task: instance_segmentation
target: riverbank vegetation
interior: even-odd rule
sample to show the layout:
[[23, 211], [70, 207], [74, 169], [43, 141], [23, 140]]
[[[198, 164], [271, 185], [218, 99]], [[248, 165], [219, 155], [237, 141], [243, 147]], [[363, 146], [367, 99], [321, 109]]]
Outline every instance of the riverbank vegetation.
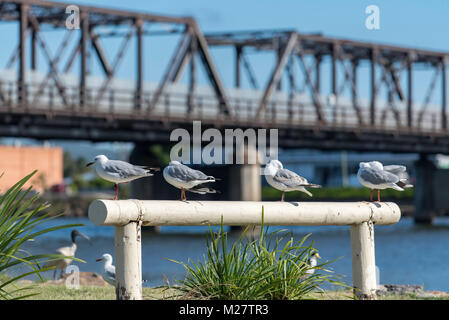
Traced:
[[253, 300], [257, 299], [274, 300], [292, 300], [313, 298], [315, 292], [322, 291], [322, 285], [331, 285], [335, 287], [348, 288], [330, 269], [330, 264], [334, 261], [320, 262], [316, 260], [316, 265], [309, 260], [318, 252], [313, 247], [313, 241], [308, 246], [305, 243], [309, 235], [299, 240], [294, 240], [293, 235], [288, 238], [279, 231], [269, 233], [268, 228], [264, 228], [264, 210], [262, 206], [261, 224], [260, 231], [257, 237], [252, 239], [246, 235], [250, 227], [246, 228], [240, 237], [231, 244], [228, 240], [228, 234], [223, 229], [223, 221], [217, 233], [210, 231], [206, 241], [207, 251], [203, 261], [193, 262], [176, 262], [184, 266], [186, 273], [185, 279], [181, 281], [180, 290], [184, 291], [185, 296], [190, 296], [201, 299], [238, 300]]
[[[39, 294], [28, 297], [25, 300], [116, 300], [115, 288], [111, 286], [81, 286], [78, 288], [69, 289], [62, 285], [49, 285], [44, 283], [40, 283], [35, 285]], [[192, 296], [188, 297], [184, 295], [184, 291], [177, 287], [158, 287], [154, 288], [144, 287], [142, 293], [143, 300], [169, 300], [186, 299], [188, 300], [199, 299]], [[407, 294], [399, 295], [394, 295], [379, 296], [377, 300], [449, 300], [449, 294], [443, 294], [425, 297], [414, 294]], [[350, 290], [340, 290], [336, 291], [315, 292], [315, 299], [322, 300], [352, 300], [352, 295]]]
[[[42, 264], [48, 260], [66, 258], [62, 255], [50, 254], [31, 254], [23, 250], [23, 245], [29, 241], [33, 241], [38, 237], [42, 235], [58, 229], [80, 226], [82, 224], [73, 224], [47, 228], [36, 232], [35, 227], [57, 216], [51, 217], [47, 210], [49, 205], [39, 200], [39, 193], [29, 196], [32, 186], [24, 190], [24, 185], [34, 176], [37, 171], [36, 170], [22, 179], [6, 191], [0, 198], [0, 299], [21, 299], [37, 294], [35, 290], [35, 285], [22, 286], [18, 287], [15, 284], [20, 280], [31, 275], [37, 275], [42, 282], [41, 272], [51, 270]], [[78, 262], [83, 260], [76, 259]]]
[[[298, 191], [294, 192], [286, 192], [285, 197], [286, 201], [302, 201], [306, 200], [313, 201], [339, 201], [343, 200], [352, 201], [369, 201], [370, 195], [370, 191], [368, 188], [350, 187], [322, 187], [324, 188], [312, 189], [313, 197], [310, 197], [304, 193]], [[413, 201], [414, 188], [409, 188], [401, 192], [391, 189], [386, 189], [381, 191], [381, 201], [387, 201], [405, 200]], [[282, 192], [268, 186], [264, 186], [262, 189], [262, 199], [266, 201], [278, 201], [281, 197], [281, 193]], [[374, 196], [377, 200], [377, 191]]]

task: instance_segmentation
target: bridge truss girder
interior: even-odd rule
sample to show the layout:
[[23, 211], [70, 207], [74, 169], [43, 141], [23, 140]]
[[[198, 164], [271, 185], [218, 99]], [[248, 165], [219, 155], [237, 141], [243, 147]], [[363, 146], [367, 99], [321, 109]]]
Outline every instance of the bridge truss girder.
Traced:
[[[68, 107], [90, 108], [95, 113], [95, 106], [108, 88], [130, 44], [130, 40], [135, 36], [137, 45], [135, 60], [136, 65], [135, 106], [137, 110], [146, 109], [149, 113], [159, 97], [155, 97], [147, 102], [143, 98], [143, 90], [145, 55], [143, 51], [143, 43], [146, 36], [153, 35], [147, 30], [151, 24], [163, 24], [172, 28], [164, 33], [189, 33], [189, 46], [188, 55], [179, 51], [184, 49], [181, 45], [176, 49], [175, 56], [185, 54], [184, 64], [188, 62], [192, 65], [191, 70], [195, 70], [193, 57], [198, 56], [219, 102], [220, 112], [227, 116], [231, 116], [231, 109], [222, 82], [209, 52], [204, 36], [193, 18], [189, 17], [174, 17], [109, 9], [78, 5], [79, 10], [80, 26], [79, 30], [66, 28], [67, 13], [66, 9], [69, 4], [37, 0], [10, 0], [0, 2], [0, 21], [18, 22], [19, 28], [19, 41], [6, 66], [11, 68], [16, 62], [18, 66], [18, 104], [25, 108], [30, 98], [27, 91], [26, 75], [29, 68], [26, 61], [31, 61], [31, 70], [35, 70], [38, 50], [42, 51], [47, 60], [50, 71], [44, 81], [39, 84], [39, 89], [30, 101], [36, 102], [42, 92], [53, 79], [58, 93]], [[78, 99], [69, 106], [65, 94], [65, 89], [60, 83], [59, 78], [62, 72], [66, 73], [72, 71], [75, 59], [79, 59], [79, 71]], [[89, 88], [87, 88], [88, 62], [94, 61], [92, 55], [96, 55], [100, 68], [104, 71], [106, 78], [88, 107]], [[53, 57], [48, 49], [49, 45], [43, 36], [43, 26], [65, 31], [66, 35], [62, 38], [56, 54]], [[115, 56], [110, 60], [111, 55], [101, 44], [101, 38], [113, 35], [123, 39]], [[70, 53], [65, 65], [61, 69], [59, 58], [66, 51], [71, 40], [78, 34], [76, 45]], [[174, 77], [169, 74], [164, 75], [159, 92], [161, 94], [167, 82], [175, 82], [179, 79], [183, 69], [179, 67]], [[95, 31], [102, 26], [122, 28], [120, 32], [114, 31], [104, 34]], [[194, 72], [189, 79], [189, 87], [192, 93], [195, 88], [195, 77]], [[173, 65], [167, 67], [167, 73], [172, 73]], [[30, 47], [28, 50], [28, 38], [31, 38]]]
[[[235, 86], [240, 88], [242, 68], [241, 60], [245, 61], [244, 67], [253, 84], [254, 75], [249, 68], [247, 51], [272, 51], [278, 56], [264, 88], [256, 115], [260, 117], [267, 111], [267, 104], [275, 91], [281, 89], [282, 74], [286, 73], [289, 84], [288, 89], [291, 98], [298, 87], [308, 88], [315, 108], [318, 123], [332, 123], [332, 119], [324, 115], [322, 103], [318, 97], [322, 93], [320, 84], [321, 80], [320, 67], [322, 60], [328, 57], [331, 61], [331, 93], [336, 102], [335, 113], [338, 108], [338, 99], [344, 88], [349, 87], [353, 111], [360, 125], [381, 126], [388, 112], [392, 113], [398, 125], [410, 129], [421, 126], [422, 118], [433, 96], [439, 76], [441, 83], [441, 102], [440, 127], [445, 131], [447, 127], [446, 74], [446, 63], [449, 53], [378, 44], [326, 37], [315, 34], [303, 34], [290, 30], [270, 30], [266, 31], [252, 31], [206, 34], [206, 38], [211, 48], [215, 46], [230, 46], [235, 48]], [[413, 70], [418, 65], [433, 71], [434, 74], [416, 119], [414, 117]], [[360, 82], [357, 76], [359, 65], [363, 62], [368, 62], [370, 66], [370, 99], [369, 116], [363, 115], [359, 103], [358, 89]], [[383, 110], [380, 119], [376, 118], [380, 90], [382, 85], [387, 92], [388, 108]], [[294, 64], [301, 66], [303, 83], [299, 83], [298, 78], [292, 70]], [[344, 79], [340, 84], [338, 78], [338, 64], [343, 67]], [[395, 104], [399, 101], [406, 104], [406, 110], [398, 110]], [[401, 81], [401, 75], [406, 72], [406, 81]], [[304, 57], [309, 57], [312, 61], [308, 65]]]

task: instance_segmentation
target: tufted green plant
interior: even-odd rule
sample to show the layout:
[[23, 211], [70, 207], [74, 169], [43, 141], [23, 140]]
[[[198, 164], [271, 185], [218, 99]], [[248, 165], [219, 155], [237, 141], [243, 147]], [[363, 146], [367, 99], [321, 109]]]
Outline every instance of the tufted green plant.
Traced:
[[263, 218], [264, 210], [262, 206], [262, 225], [258, 239], [251, 239], [246, 236], [249, 226], [245, 229], [241, 235], [233, 244], [229, 246], [228, 235], [223, 229], [223, 220], [218, 233], [214, 233], [210, 228], [207, 240], [207, 253], [204, 257], [204, 261], [186, 263], [171, 260], [184, 266], [186, 273], [185, 279], [181, 281], [181, 289], [184, 293], [184, 298], [232, 300], [251, 300], [260, 299], [267, 300], [314, 299], [316, 292], [322, 292], [321, 287], [325, 284], [329, 284], [339, 287], [348, 287], [342, 282], [338, 281], [339, 276], [334, 275], [326, 268], [332, 261], [317, 264], [312, 275], [308, 273], [312, 268], [308, 263], [308, 259], [317, 250], [312, 247], [313, 243], [309, 245], [304, 244], [310, 234], [298, 241], [294, 241], [293, 236], [281, 247], [282, 237], [280, 231], [268, 234], [268, 228], [263, 227]]
[[[23, 187], [37, 171], [36, 170], [25, 177], [10, 188], [0, 197], [0, 299], [23, 299], [38, 294], [36, 284], [16, 286], [18, 281], [30, 275], [37, 275], [41, 282], [43, 280], [41, 273], [54, 268], [43, 268], [42, 263], [50, 260], [64, 258], [65, 256], [54, 254], [42, 254], [34, 255], [29, 253], [23, 249], [23, 245], [28, 241], [34, 241], [37, 237], [55, 230], [83, 225], [81, 224], [72, 224], [46, 228], [36, 231], [35, 227], [59, 216], [51, 216], [43, 211], [50, 206], [45, 203], [39, 203], [39, 193], [31, 194], [31, 186], [24, 190]], [[81, 259], [73, 258], [75, 260], [83, 262]]]

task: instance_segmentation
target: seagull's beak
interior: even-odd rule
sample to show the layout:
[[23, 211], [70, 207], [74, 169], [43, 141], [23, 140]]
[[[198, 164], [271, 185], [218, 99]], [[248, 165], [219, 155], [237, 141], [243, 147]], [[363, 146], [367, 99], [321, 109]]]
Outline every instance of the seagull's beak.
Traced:
[[95, 260], [98, 262], [104, 260], [101, 258]]
[[320, 259], [321, 259], [321, 256], [317, 253], [316, 252], [316, 257]]
[[87, 164], [86, 167], [88, 167], [94, 164], [94, 162], [91, 162]]

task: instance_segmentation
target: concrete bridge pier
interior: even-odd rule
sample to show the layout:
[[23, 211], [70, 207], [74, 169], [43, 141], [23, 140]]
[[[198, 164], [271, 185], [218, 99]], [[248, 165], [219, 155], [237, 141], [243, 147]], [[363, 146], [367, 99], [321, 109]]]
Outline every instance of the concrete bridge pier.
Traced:
[[[250, 149], [245, 147], [245, 164], [235, 164], [228, 166], [228, 184], [229, 200], [234, 201], [261, 201], [262, 197], [262, 188], [261, 190], [262, 182], [261, 167], [256, 149]], [[258, 163], [248, 163], [248, 159], [252, 157], [254, 151]], [[241, 231], [243, 227], [239, 226], [231, 226], [231, 231]], [[257, 235], [261, 227], [257, 226], [251, 231]]]
[[[130, 182], [131, 192], [130, 199], [148, 200], [159, 200], [155, 195], [157, 190], [156, 186], [160, 184], [161, 175], [159, 174], [153, 175], [155, 176], [135, 180]], [[152, 152], [151, 148], [151, 144], [147, 143], [135, 143], [134, 149], [132, 151], [129, 157], [129, 162], [133, 164], [140, 165], [145, 165], [159, 167], [163, 170], [163, 165], [160, 161], [159, 157]], [[145, 227], [145, 231], [153, 231], [158, 232], [161, 227]]]
[[436, 211], [436, 201], [435, 178], [437, 173], [437, 169], [434, 163], [428, 159], [426, 155], [421, 154], [420, 159], [415, 162], [416, 178], [416, 182], [414, 188], [414, 201], [415, 207], [414, 220], [416, 224], [432, 224]]

